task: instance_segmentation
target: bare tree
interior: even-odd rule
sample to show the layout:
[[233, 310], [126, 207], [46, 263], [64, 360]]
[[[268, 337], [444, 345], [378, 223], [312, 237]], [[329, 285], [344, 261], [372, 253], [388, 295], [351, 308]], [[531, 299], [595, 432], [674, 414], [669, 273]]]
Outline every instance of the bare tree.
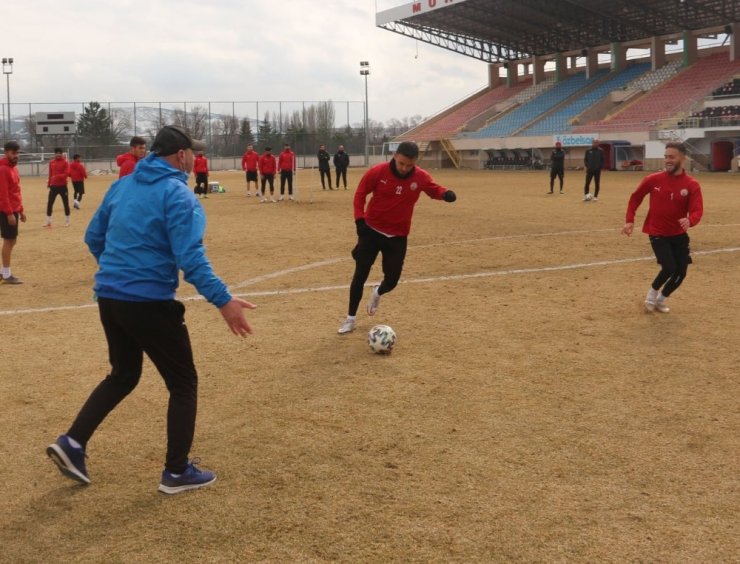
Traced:
[[237, 146], [239, 143], [240, 127], [241, 128], [239, 119], [231, 114], [217, 118], [213, 126], [213, 131], [210, 152], [226, 156], [238, 154]]
[[194, 106], [187, 109], [175, 109], [172, 116], [173, 124], [181, 126], [188, 130], [192, 138], [201, 139], [205, 138], [208, 132], [209, 116], [208, 110], [202, 106]]

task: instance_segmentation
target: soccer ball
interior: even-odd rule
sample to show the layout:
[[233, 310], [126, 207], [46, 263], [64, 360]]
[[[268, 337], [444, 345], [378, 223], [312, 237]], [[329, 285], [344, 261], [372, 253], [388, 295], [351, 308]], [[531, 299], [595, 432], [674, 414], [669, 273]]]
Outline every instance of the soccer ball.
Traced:
[[585, 195], [585, 199], [586, 201], [590, 201], [594, 198], [593, 197], [590, 193]]
[[368, 343], [371, 350], [372, 351], [379, 354], [390, 354], [396, 342], [396, 335], [394, 331], [390, 326], [384, 325], [376, 325], [369, 331], [368, 338]]

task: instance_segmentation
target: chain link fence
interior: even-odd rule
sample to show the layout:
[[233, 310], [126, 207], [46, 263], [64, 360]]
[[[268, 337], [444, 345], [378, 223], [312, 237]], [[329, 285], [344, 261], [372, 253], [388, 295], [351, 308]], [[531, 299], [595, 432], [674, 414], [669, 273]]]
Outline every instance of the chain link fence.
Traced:
[[[195, 138], [206, 140], [209, 158], [213, 162], [239, 169], [241, 156], [249, 142], [260, 152], [268, 145], [277, 153], [288, 142], [299, 158], [298, 166], [315, 166], [316, 152], [322, 143], [331, 154], [341, 144], [351, 156], [353, 165], [364, 164], [365, 144], [364, 101], [235, 101], [227, 102], [126, 102], [26, 103], [0, 104], [3, 145], [7, 139], [18, 140], [27, 156], [26, 163], [40, 165], [49, 160], [55, 147], [62, 147], [69, 155], [80, 154], [84, 162], [94, 162], [97, 168], [115, 170], [115, 157], [128, 150], [128, 142], [133, 135], [143, 137], [150, 145], [158, 129], [165, 125], [176, 124], [185, 126]], [[36, 115], [42, 112], [76, 112], [77, 133], [64, 135], [36, 134]], [[381, 123], [371, 122], [368, 136], [371, 141], [370, 154], [380, 155], [383, 143], [395, 132], [388, 132]], [[82, 115], [88, 130], [92, 130], [89, 118], [93, 104], [97, 110], [92, 117], [96, 130], [87, 132], [82, 126]]]

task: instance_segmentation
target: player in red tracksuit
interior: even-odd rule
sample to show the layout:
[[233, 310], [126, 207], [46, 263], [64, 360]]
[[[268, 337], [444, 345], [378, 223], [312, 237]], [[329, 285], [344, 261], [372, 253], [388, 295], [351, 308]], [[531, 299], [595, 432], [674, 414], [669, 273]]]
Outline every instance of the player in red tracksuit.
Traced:
[[[422, 192], [433, 199], [453, 202], [457, 199], [454, 192], [435, 183], [429, 173], [415, 166], [420, 151], [415, 143], [407, 141], [399, 144], [392, 160], [371, 167], [361, 179], [354, 197], [354, 215], [358, 238], [357, 244], [351, 252], [355, 262], [355, 269], [350, 288], [348, 314], [338, 333], [342, 334], [351, 332], [355, 327], [356, 315], [363, 293], [363, 288], [378, 254], [382, 254], [383, 281], [373, 289], [367, 308], [368, 315], [374, 315], [378, 308], [380, 296], [394, 289], [400, 278], [405, 257], [414, 208]], [[367, 196], [372, 194], [371, 200], [366, 204]]]
[[246, 177], [247, 196], [251, 196], [250, 187], [250, 182], [254, 182], [255, 188], [255, 197], [260, 195], [258, 184], [258, 168], [259, 154], [254, 149], [252, 144], [248, 144], [247, 149], [243, 155], [241, 163], [242, 169], [245, 173]]
[[208, 196], [208, 175], [209, 177], [208, 161], [203, 152], [199, 152], [194, 159], [193, 167], [193, 171], [195, 175], [195, 183], [194, 194], [207, 198]]
[[116, 157], [116, 163], [118, 166], [118, 178], [122, 178], [132, 173], [138, 162], [146, 156], [146, 140], [142, 137], [135, 135], [129, 142], [129, 148], [128, 153], [124, 153]]
[[700, 185], [695, 178], [687, 174], [684, 168], [686, 149], [682, 143], [672, 142], [666, 144], [664, 159], [665, 170], [645, 177], [629, 199], [623, 233], [629, 236], [633, 231], [636, 211], [645, 197], [649, 194], [649, 208], [643, 227], [643, 232], [648, 234], [651, 245], [661, 269], [652, 284], [646, 296], [645, 305], [646, 310], [666, 313], [670, 311], [665, 301], [680, 285], [685, 278], [688, 266], [692, 261], [690, 253], [690, 240], [687, 232], [689, 228], [698, 224], [703, 214], [703, 199]]
[[280, 171], [280, 196], [279, 201], [283, 201], [286, 181], [287, 181], [288, 187], [289, 200], [293, 200], [293, 177], [296, 170], [296, 159], [295, 155], [290, 148], [289, 144], [284, 144], [284, 147], [278, 158], [278, 168]]
[[261, 179], [261, 202], [266, 202], [266, 184], [269, 183], [270, 197], [270, 202], [275, 202], [274, 197], [274, 180], [277, 167], [277, 162], [271, 151], [271, 147], [266, 147], [264, 152], [260, 157], [258, 161], [258, 168]]
[[119, 178], [121, 178], [132, 173], [138, 161], [142, 159], [146, 154], [146, 141], [141, 137], [135, 136], [131, 138], [129, 146], [130, 147], [129, 152], [119, 155], [116, 160], [117, 164], [119, 167]]
[[84, 181], [87, 177], [87, 172], [79, 154], [73, 155], [73, 160], [70, 164], [70, 176], [73, 186], [74, 194], [73, 205], [75, 209], [79, 209], [81, 200], [85, 192]]
[[27, 219], [24, 210], [21, 193], [20, 178], [17, 165], [19, 159], [20, 145], [15, 141], [9, 141], [4, 144], [4, 158], [0, 159], [0, 238], [2, 238], [2, 249], [0, 254], [2, 261], [2, 275], [0, 283], [13, 285], [22, 284], [22, 281], [11, 274], [11, 257], [12, 251], [17, 241], [19, 221], [24, 223]]
[[70, 175], [70, 166], [61, 148], [58, 147], [54, 149], [55, 155], [54, 159], [49, 162], [48, 179], [47, 185], [49, 190], [46, 214], [46, 221], [43, 227], [51, 228], [52, 224], [51, 220], [52, 218], [53, 205], [57, 197], [60, 196], [64, 207], [65, 217], [65, 227], [69, 227], [70, 223], [70, 209], [68, 195], [67, 179]]

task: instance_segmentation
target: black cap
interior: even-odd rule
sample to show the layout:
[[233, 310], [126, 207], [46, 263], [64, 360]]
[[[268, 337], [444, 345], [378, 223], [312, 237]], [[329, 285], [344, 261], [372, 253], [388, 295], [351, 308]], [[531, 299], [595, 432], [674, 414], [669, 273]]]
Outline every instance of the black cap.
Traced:
[[177, 125], [169, 125], [162, 128], [157, 134], [151, 147], [151, 151], [159, 156], [168, 156], [176, 153], [180, 150], [190, 149], [196, 152], [206, 150], [205, 142], [193, 139], [185, 128]]

